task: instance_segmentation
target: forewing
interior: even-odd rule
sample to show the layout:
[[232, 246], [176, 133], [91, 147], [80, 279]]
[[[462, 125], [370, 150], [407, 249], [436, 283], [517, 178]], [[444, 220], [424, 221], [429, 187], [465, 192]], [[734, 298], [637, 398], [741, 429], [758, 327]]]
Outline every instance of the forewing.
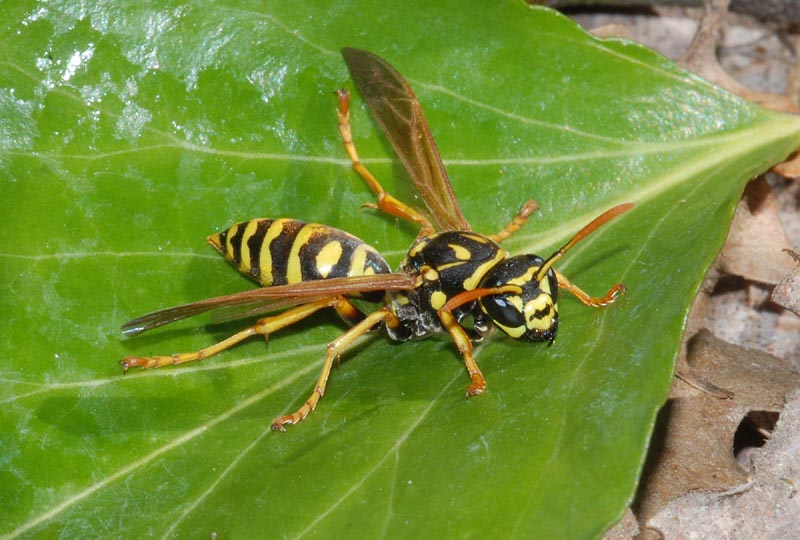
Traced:
[[359, 276], [300, 282], [296, 284], [268, 287], [216, 297], [153, 312], [129, 321], [122, 326], [123, 335], [132, 336], [157, 327], [213, 310], [222, 310], [223, 316], [217, 320], [228, 320], [250, 316], [286, 308], [340, 295], [353, 295], [374, 291], [409, 290], [414, 287], [414, 280], [409, 274], [376, 274], [378, 275]]
[[388, 138], [429, 211], [434, 225], [440, 230], [471, 230], [469, 223], [464, 218], [419, 102], [405, 78], [383, 59], [367, 51], [351, 48], [343, 48], [342, 54], [358, 89], [370, 108], [374, 116]]

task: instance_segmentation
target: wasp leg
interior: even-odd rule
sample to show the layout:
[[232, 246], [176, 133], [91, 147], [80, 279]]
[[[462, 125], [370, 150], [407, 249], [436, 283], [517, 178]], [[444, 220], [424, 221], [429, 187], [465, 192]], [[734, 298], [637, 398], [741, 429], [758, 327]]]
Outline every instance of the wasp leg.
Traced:
[[467, 397], [477, 395], [483, 392], [486, 386], [486, 381], [472, 354], [473, 347], [468, 335], [465, 330], [455, 319], [449, 310], [439, 310], [438, 315], [444, 327], [448, 332], [455, 343], [464, 361], [468, 373], [472, 382], [467, 388], [466, 393]]
[[528, 200], [523, 206], [519, 212], [509, 224], [503, 229], [496, 234], [488, 236], [489, 238], [498, 243], [499, 243], [513, 235], [516, 232], [524, 225], [531, 214], [538, 208], [538, 204], [532, 200]]
[[557, 277], [559, 288], [565, 289], [572, 294], [581, 302], [585, 305], [591, 307], [601, 307], [613, 303], [618, 295], [625, 294], [626, 288], [624, 284], [620, 283], [616, 284], [602, 297], [592, 297], [571, 282], [564, 275], [557, 271], [555, 271]]
[[377, 196], [377, 203], [364, 205], [369, 207], [376, 208], [388, 214], [420, 224], [422, 228], [421, 235], [431, 234], [434, 230], [430, 222], [420, 213], [385, 191], [377, 180], [360, 161], [353, 141], [349, 116], [350, 93], [346, 90], [342, 89], [337, 92], [339, 100], [339, 107], [337, 111], [340, 131], [344, 147], [351, 159], [353, 168]]
[[151, 368], [184, 363], [203, 359], [216, 354], [254, 335], [263, 335], [267, 340], [269, 335], [301, 320], [324, 308], [333, 307], [340, 313], [352, 313], [351, 309], [356, 311], [358, 310], [342, 297], [331, 297], [299, 306], [274, 316], [266, 317], [258, 320], [254, 325], [239, 332], [215, 344], [195, 352], [181, 353], [170, 355], [146, 357], [129, 356], [119, 362], [125, 372], [132, 367]]
[[272, 421], [272, 429], [276, 431], [285, 431], [284, 425], [295, 424], [306, 418], [310, 412], [314, 410], [317, 404], [324, 394], [334, 361], [338, 359], [345, 350], [359, 338], [381, 323], [389, 325], [397, 324], [397, 320], [394, 314], [385, 307], [368, 315], [364, 319], [334, 341], [328, 344], [326, 356], [320, 376], [311, 395], [297, 411], [291, 414], [278, 417]]
[[[444, 327], [448, 332], [455, 343], [464, 360], [468, 373], [473, 381], [467, 388], [467, 397], [482, 393], [486, 385], [486, 381], [472, 355], [472, 344], [469, 332], [457, 322], [451, 311], [456, 308], [485, 296], [508, 293], [508, 292], [521, 293], [520, 287], [516, 285], [507, 285], [499, 287], [474, 289], [460, 293], [449, 300], [437, 311], [439, 317]], [[478, 324], [486, 334], [489, 330], [489, 320], [479, 320]], [[474, 333], [480, 336], [481, 328]]]

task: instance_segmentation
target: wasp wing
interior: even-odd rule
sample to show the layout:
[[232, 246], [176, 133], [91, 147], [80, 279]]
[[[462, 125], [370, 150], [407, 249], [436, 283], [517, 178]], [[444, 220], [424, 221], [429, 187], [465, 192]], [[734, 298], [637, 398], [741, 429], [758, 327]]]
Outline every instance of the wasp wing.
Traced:
[[157, 327], [213, 310], [222, 310], [225, 314], [223, 320], [229, 320], [295, 306], [322, 299], [342, 295], [356, 295], [364, 292], [414, 289], [414, 278], [406, 274], [379, 274], [375, 275], [358, 276], [309, 281], [286, 285], [268, 287], [221, 296], [156, 311], [131, 320], [122, 326], [122, 334], [132, 336]]
[[471, 227], [463, 215], [419, 102], [411, 87], [402, 75], [383, 59], [369, 52], [353, 48], [343, 48], [342, 54], [360, 94], [364, 98], [410, 176], [413, 183], [429, 211], [434, 225], [441, 230], [459, 230], [470, 231]]

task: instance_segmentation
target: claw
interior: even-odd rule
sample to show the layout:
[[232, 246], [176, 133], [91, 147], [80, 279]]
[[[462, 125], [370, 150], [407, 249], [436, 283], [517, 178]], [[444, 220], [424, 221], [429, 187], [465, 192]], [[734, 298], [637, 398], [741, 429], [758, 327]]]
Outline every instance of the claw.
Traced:
[[[143, 357], [129, 356], [124, 358], [119, 362], [124, 372], [133, 367], [140, 367], [143, 369], [155, 368], [167, 365], [172, 365], [182, 363], [180, 355], [175, 355], [163, 356]], [[199, 356], [195, 359], [201, 359], [205, 356]]]
[[467, 391], [466, 393], [467, 397], [470, 397], [481, 394], [485, 389], [486, 385], [486, 380], [480, 372], [472, 373], [472, 383], [467, 387]]
[[272, 431], [276, 431], [285, 432], [286, 430], [285, 425], [293, 425], [298, 421], [303, 419], [301, 418], [298, 420], [293, 417], [296, 415], [286, 415], [274, 419], [271, 426]]
[[119, 361], [120, 365], [125, 373], [132, 367], [140, 367], [145, 368], [150, 367], [151, 359], [140, 357], [132, 356], [128, 356]]

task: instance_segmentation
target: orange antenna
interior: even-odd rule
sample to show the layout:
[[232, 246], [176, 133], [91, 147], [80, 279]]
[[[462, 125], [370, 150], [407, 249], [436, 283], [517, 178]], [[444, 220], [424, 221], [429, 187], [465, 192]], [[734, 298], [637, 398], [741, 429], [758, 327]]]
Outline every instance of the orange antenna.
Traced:
[[555, 262], [561, 258], [572, 247], [601, 226], [612, 219], [626, 212], [636, 206], [632, 203], [625, 203], [616, 206], [608, 210], [593, 220], [579, 231], [563, 246], [549, 257], [541, 266], [536, 276], [537, 281], [541, 282]]

